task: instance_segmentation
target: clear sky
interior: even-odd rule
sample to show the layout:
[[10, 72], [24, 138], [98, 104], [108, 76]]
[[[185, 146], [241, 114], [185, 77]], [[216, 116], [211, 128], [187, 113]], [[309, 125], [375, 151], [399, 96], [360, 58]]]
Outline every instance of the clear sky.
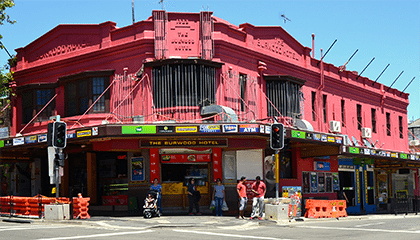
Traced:
[[[359, 50], [347, 65], [347, 70], [361, 72], [374, 57], [375, 59], [363, 73], [362, 76], [375, 80], [389, 63], [390, 65], [377, 82], [390, 86], [402, 71], [404, 71], [392, 87], [402, 91], [415, 76], [416, 78], [404, 92], [410, 93], [409, 99], [408, 116], [409, 120], [420, 118], [420, 0], [371, 0], [367, 1], [357, 0], [352, 1], [338, 0], [331, 1], [323, 0], [213, 0], [164, 0], [164, 10], [172, 12], [199, 12], [203, 10], [213, 11], [214, 15], [236, 25], [246, 22], [258, 26], [281, 26], [303, 45], [312, 48], [312, 38], [310, 34], [315, 33], [315, 57], [319, 59], [321, 47], [325, 52], [337, 38], [337, 41], [326, 56], [323, 61], [339, 66], [344, 64], [357, 49]], [[0, 31], [3, 36], [2, 42], [11, 53], [15, 54], [14, 49], [25, 46], [60, 24], [83, 23], [95, 24], [110, 21], [116, 22], [118, 27], [122, 27], [132, 24], [132, 13], [131, 0], [15, 0], [16, 6], [6, 11], [17, 23], [13, 25], [7, 24], [0, 26]], [[155, 9], [163, 9], [160, 0], [135, 0], [135, 20], [139, 21], [147, 19]], [[7, 62], [8, 56], [3, 49], [0, 53], [0, 65], [2, 66]], [[285, 16], [289, 20], [285, 20], [281, 15]]]

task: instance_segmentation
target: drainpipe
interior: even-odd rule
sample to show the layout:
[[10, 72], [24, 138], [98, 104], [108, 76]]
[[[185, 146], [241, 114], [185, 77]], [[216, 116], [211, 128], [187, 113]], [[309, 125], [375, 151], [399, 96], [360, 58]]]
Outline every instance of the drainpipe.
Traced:
[[[267, 64], [261, 61], [259, 61], [258, 64], [259, 76], [260, 78], [259, 83], [259, 87], [260, 87], [262, 92], [264, 92], [263, 79], [263, 71], [266, 70], [267, 70]], [[260, 102], [259, 106], [263, 106], [264, 98], [264, 97], [261, 93], [260, 96]], [[259, 117], [260, 119], [262, 115], [263, 117], [263, 107], [260, 107], [259, 110]]]
[[[324, 88], [324, 74], [323, 57], [323, 50], [321, 47], [321, 51], [320, 70], [320, 85], [317, 90], [318, 94], [317, 98], [318, 102], [317, 104], [318, 106], [318, 116], [321, 116], [322, 114], [322, 91]], [[319, 124], [318, 124], [320, 131], [323, 131], [324, 127], [324, 126], [322, 123], [322, 118], [319, 118]]]

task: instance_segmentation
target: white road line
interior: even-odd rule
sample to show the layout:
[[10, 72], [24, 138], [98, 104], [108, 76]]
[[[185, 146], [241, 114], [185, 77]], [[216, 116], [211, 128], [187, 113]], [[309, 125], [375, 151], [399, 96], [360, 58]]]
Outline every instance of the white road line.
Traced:
[[289, 239], [282, 239], [270, 237], [254, 236], [245, 235], [231, 234], [218, 233], [208, 232], [198, 231], [180, 230], [176, 230], [174, 229], [173, 231], [185, 233], [189, 233], [202, 234], [209, 235], [220, 236], [236, 238], [244, 238], [255, 239], [259, 239], [264, 240], [262, 239], [271, 240], [291, 240]]
[[49, 238], [37, 239], [40, 240], [57, 240], [76, 239], [90, 238], [105, 237], [110, 237], [120, 235], [126, 235], [144, 233], [149, 232], [153, 232], [153, 230], [146, 230], [142, 231], [124, 232], [109, 233], [101, 234], [88, 235], [80, 236], [62, 237], [53, 238]]
[[60, 228], [67, 228], [70, 226], [33, 226], [31, 227], [14, 227], [4, 228], [0, 229], [0, 232], [6, 231], [10, 231], [25, 230], [34, 230], [43, 229]]
[[360, 231], [379, 232], [398, 233], [402, 233], [419, 234], [420, 232], [420, 231], [399, 230], [378, 229], [374, 229], [356, 228], [351, 228], [337, 227], [333, 227], [315, 226], [294, 226], [296, 227], [303, 228], [322, 229], [337, 230]]
[[379, 222], [378, 223], [374, 223], [359, 225], [354, 226], [356, 227], [363, 227], [377, 225], [385, 224], [385, 222]]

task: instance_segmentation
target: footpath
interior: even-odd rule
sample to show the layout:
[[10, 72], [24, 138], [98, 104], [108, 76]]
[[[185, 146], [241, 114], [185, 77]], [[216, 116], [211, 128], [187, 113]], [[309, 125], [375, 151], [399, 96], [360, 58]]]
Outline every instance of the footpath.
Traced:
[[134, 228], [139, 229], [162, 228], [178, 228], [197, 227], [210, 228], [215, 227], [229, 229], [248, 229], [252, 227], [265, 226], [288, 225], [302, 224], [309, 222], [334, 221], [346, 221], [351, 220], [355, 221], [359, 220], [378, 219], [390, 219], [413, 218], [420, 218], [420, 215], [410, 214], [407, 215], [403, 214], [398, 215], [390, 214], [376, 214], [372, 215], [351, 216], [335, 219], [337, 218], [301, 218], [288, 220], [288, 219], [275, 221], [269, 220], [259, 220], [241, 219], [231, 216], [227, 216], [219, 217], [211, 215], [191, 216], [179, 216], [175, 215], [156, 217], [150, 219], [146, 219], [142, 216], [113, 217], [101, 216], [94, 216], [89, 219], [54, 220], [52, 220], [9, 217], [0, 217], [3, 222], [7, 222], [27, 224], [74, 224], [92, 226], [98, 226], [108, 228]]

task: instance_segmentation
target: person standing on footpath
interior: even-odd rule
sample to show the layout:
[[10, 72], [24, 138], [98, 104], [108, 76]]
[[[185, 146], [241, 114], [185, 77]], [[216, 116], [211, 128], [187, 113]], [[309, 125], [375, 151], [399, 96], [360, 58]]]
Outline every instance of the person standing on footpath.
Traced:
[[237, 191], [239, 199], [239, 214], [238, 218], [240, 218], [244, 219], [244, 212], [246, 208], [248, 199], [247, 196], [246, 191], [246, 187], [245, 183], [246, 181], [246, 177], [242, 176], [241, 179], [237, 185]]
[[258, 213], [258, 220], [262, 220], [263, 213], [264, 207], [264, 198], [266, 191], [266, 187], [265, 183], [261, 181], [261, 177], [257, 175], [256, 180], [252, 185], [251, 190], [254, 194], [256, 194], [253, 198], [252, 213], [250, 219], [257, 217], [257, 211]]
[[199, 204], [198, 203], [199, 199], [198, 198], [198, 194], [199, 194], [196, 189], [195, 179], [193, 178], [191, 178], [189, 182], [187, 191], [188, 195], [189, 203], [189, 215], [193, 216], [193, 206], [195, 206], [197, 215], [201, 215], [199, 208]]
[[214, 202], [215, 200], [216, 216], [222, 216], [222, 211], [223, 201], [225, 201], [225, 188], [222, 184], [222, 182], [220, 178], [217, 178], [216, 183], [217, 181], [217, 185], [214, 186], [213, 197]]
[[151, 190], [155, 191], [159, 193], [158, 198], [158, 206], [160, 213], [162, 213], [161, 202], [162, 187], [160, 183], [159, 185], [159, 181], [158, 178], [155, 178], [153, 181], [153, 183], [150, 188], [150, 190]]

